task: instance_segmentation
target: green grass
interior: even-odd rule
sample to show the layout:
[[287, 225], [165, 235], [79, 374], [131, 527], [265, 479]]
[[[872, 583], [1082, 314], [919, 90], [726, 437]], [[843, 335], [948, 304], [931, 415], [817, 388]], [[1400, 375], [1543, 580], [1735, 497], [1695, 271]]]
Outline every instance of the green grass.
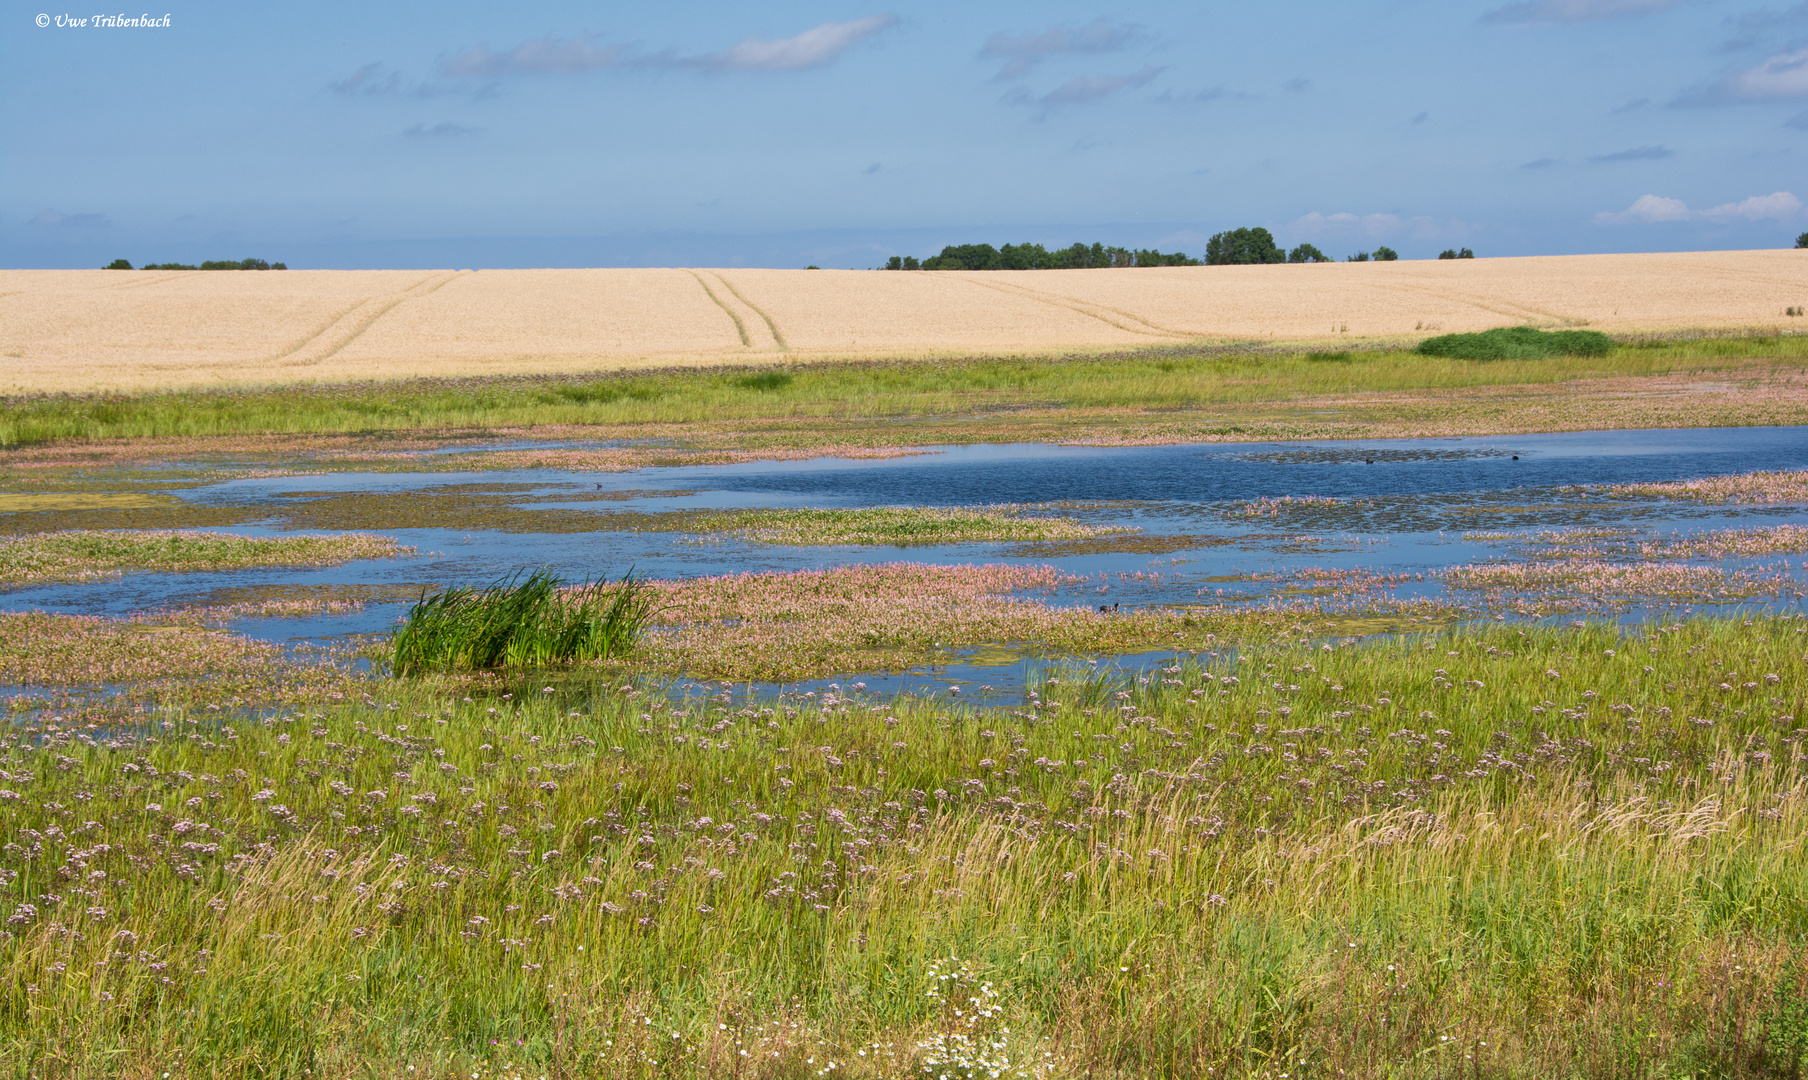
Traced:
[[1426, 339], [1414, 351], [1420, 355], [1483, 361], [1516, 360], [1540, 360], [1557, 356], [1582, 357], [1605, 357], [1611, 352], [1615, 342], [1607, 335], [1596, 331], [1570, 330], [1542, 331], [1534, 327], [1521, 326], [1494, 329], [1477, 333], [1448, 334]]
[[81, 530], [0, 539], [0, 586], [15, 586], [55, 581], [74, 581], [116, 576], [129, 570], [177, 573], [283, 566], [325, 566], [363, 559], [406, 556], [414, 551], [386, 537], [352, 533], [325, 536], [259, 537], [189, 531], [125, 532]]
[[792, 546], [848, 545], [898, 547], [995, 542], [1032, 542], [1081, 540], [1133, 531], [1122, 527], [1087, 526], [1069, 518], [1028, 514], [1023, 506], [998, 506], [973, 509], [925, 507], [881, 507], [854, 509], [759, 509], [706, 512], [685, 517], [685, 527], [696, 532], [732, 534], [754, 542]]
[[644, 585], [629, 574], [612, 586], [586, 584], [570, 593], [561, 593], [562, 578], [538, 569], [522, 578], [520, 571], [484, 589], [460, 587], [423, 597], [410, 609], [391, 643], [391, 669], [398, 677], [433, 670], [476, 671], [556, 665], [619, 658], [631, 651], [651, 614], [650, 597]]
[[1808, 337], [1677, 340], [1615, 347], [1608, 355], [1480, 362], [1391, 350], [1307, 355], [1265, 347], [1157, 350], [1114, 356], [803, 364], [768, 370], [673, 370], [649, 374], [603, 374], [458, 380], [430, 380], [118, 396], [56, 396], [6, 399], [0, 415], [0, 447], [68, 439], [511, 428], [544, 425], [971, 416], [999, 409], [1168, 409], [1283, 402], [1315, 396], [1550, 384], [1597, 376], [1646, 376], [1799, 362], [1808, 356]]
[[462, 683], [368, 681], [365, 696], [304, 698], [265, 716], [221, 715], [204, 696], [172, 700], [135, 729], [100, 728], [60, 714], [0, 733], [0, 1074], [11, 1077], [768, 1077], [917, 1075], [931, 1054], [978, 1059], [999, 1043], [1033, 1075], [1072, 1077], [1787, 1077], [1801, 1053], [1808, 903], [1802, 747], [1808, 623], [1754, 618], [1645, 628], [1493, 629], [1341, 647], [1254, 645], [1128, 678], [1055, 671], [1010, 709], [819, 696], [745, 702], [704, 686], [688, 702], [532, 676], [470, 700]]

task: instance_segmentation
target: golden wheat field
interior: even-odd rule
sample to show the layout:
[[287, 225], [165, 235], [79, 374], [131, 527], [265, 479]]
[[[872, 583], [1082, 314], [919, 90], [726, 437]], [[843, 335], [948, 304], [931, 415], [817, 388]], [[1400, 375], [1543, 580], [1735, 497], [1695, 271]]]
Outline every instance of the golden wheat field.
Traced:
[[1408, 341], [1431, 334], [1518, 324], [1587, 326], [1612, 333], [1795, 328], [1784, 309], [1808, 303], [1808, 251], [1760, 251], [1535, 257], [1446, 261], [1008, 272], [911, 272], [679, 269], [205, 272], [0, 270], [0, 394], [77, 392], [541, 372], [810, 359], [1093, 351], [1198, 341]]

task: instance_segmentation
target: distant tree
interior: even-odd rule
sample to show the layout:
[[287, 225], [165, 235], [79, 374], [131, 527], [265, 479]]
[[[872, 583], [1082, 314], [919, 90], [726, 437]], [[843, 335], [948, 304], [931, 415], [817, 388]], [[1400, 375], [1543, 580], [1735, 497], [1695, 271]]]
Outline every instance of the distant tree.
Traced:
[[[286, 264], [281, 262], [270, 263], [260, 259], [248, 258], [241, 260], [206, 260], [198, 266], [173, 262], [147, 264], [141, 269], [150, 270], [287, 270]], [[109, 269], [116, 268], [130, 269], [130, 264], [123, 260], [117, 260]]]
[[889, 258], [885, 269], [890, 270], [902, 270], [902, 260], [900, 256], [893, 255]]
[[1286, 261], [1286, 253], [1277, 246], [1271, 233], [1263, 227], [1234, 229], [1216, 234], [1208, 240], [1205, 262], [1209, 265], [1228, 265], [1278, 263]]
[[1474, 255], [1472, 251], [1466, 247], [1459, 250], [1453, 249], [1447, 249], [1439, 254], [1438, 258], [1441, 260], [1446, 259], [1473, 259]]
[[1139, 249], [1133, 252], [1134, 265], [1138, 267], [1157, 266], [1193, 266], [1200, 265], [1200, 261], [1192, 258], [1182, 252], [1164, 253], [1150, 249]]
[[1373, 258], [1377, 261], [1395, 261], [1399, 258], [1396, 251], [1386, 246], [1379, 246], [1374, 253]]
[[988, 244], [946, 245], [940, 254], [923, 261], [923, 270], [985, 270], [1002, 268], [1002, 258], [998, 250]]
[[1796, 249], [1808, 249], [1808, 231], [1797, 237], [1795, 244]]
[[1197, 266], [1199, 261], [1179, 252], [1164, 253], [1151, 249], [1131, 250], [1123, 247], [1078, 243], [1051, 251], [1039, 243], [1007, 244], [997, 250], [987, 244], [948, 245], [939, 254], [920, 261], [908, 256], [899, 259], [899, 269], [950, 270], [1030, 270], [1143, 267], [1152, 266]]
[[134, 269], [128, 260], [122, 258], [116, 259], [104, 268], [110, 270], [129, 270]]
[[1368, 252], [1358, 252], [1346, 258], [1346, 262], [1367, 262], [1372, 258]]
[[1006, 244], [999, 251], [1001, 268], [1014, 270], [1045, 269], [1053, 268], [1052, 256], [1042, 245], [1026, 243], [1018, 245]]
[[1288, 253], [1287, 262], [1292, 263], [1304, 263], [1308, 262], [1321, 263], [1333, 261], [1319, 249], [1309, 243], [1302, 243]]
[[810, 270], [818, 270], [821, 268], [815, 264], [807, 265], [805, 269]]

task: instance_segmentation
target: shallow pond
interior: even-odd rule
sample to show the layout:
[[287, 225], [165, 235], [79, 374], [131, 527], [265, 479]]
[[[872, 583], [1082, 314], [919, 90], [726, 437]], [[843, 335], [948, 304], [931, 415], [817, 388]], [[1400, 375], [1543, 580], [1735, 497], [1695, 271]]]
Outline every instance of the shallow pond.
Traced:
[[[191, 574], [133, 573], [112, 581], [19, 588], [0, 598], [6, 608], [111, 615], [340, 589], [369, 602], [362, 611], [307, 619], [244, 619], [234, 628], [269, 640], [297, 643], [386, 630], [422, 587], [489, 583], [517, 566], [548, 566], [572, 578], [621, 575], [628, 567], [653, 578], [804, 569], [859, 562], [1017, 562], [1053, 565], [1087, 580], [1059, 592], [1056, 604], [1175, 604], [1299, 595], [1285, 579], [1302, 568], [1361, 569], [1412, 576], [1463, 563], [1523, 559], [1554, 547], [1539, 531], [1589, 529], [1610, 546], [1722, 528], [1808, 522], [1803, 506], [1725, 507], [1670, 501], [1605, 498], [1589, 487], [1630, 482], [1664, 482], [1755, 471], [1808, 469], [1808, 428], [1749, 428], [1594, 432], [1451, 439], [1130, 447], [1015, 445], [928, 447], [910, 456], [873, 460], [836, 459], [643, 469], [624, 473], [444, 471], [445, 455], [419, 473], [338, 473], [224, 481], [175, 493], [174, 525], [188, 512], [201, 524], [238, 533], [355, 529], [385, 533], [420, 551], [415, 558], [363, 562], [325, 569], [277, 569]], [[683, 512], [732, 508], [967, 507], [1032, 503], [1032, 510], [1141, 531], [1092, 541], [896, 547], [784, 547], [683, 531]], [[1025, 669], [991, 654], [978, 663], [897, 677], [860, 676], [875, 693], [935, 681], [1016, 685]], [[1442, 584], [1407, 582], [1394, 595], [1437, 595]], [[110, 527], [104, 514], [76, 527]], [[1731, 569], [1754, 560], [1707, 560]]]

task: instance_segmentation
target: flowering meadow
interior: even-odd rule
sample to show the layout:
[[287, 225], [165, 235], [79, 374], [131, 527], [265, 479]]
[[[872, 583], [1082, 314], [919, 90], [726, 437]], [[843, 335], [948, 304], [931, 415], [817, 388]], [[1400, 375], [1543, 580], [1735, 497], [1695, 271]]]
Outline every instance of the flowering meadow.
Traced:
[[202, 685], [115, 720], [35, 712], [0, 733], [0, 1074], [19, 1077], [494, 1077], [1792, 1076], [1804, 1048], [1808, 862], [1803, 856], [1808, 620], [1723, 617], [1644, 627], [1498, 628], [1351, 643], [1313, 638], [1228, 645], [1138, 676], [1055, 670], [1006, 709], [864, 696], [854, 687], [772, 699], [702, 682], [676, 698], [623, 683], [524, 677], [475, 693], [466, 682], [364, 679], [253, 711], [219, 707]]

